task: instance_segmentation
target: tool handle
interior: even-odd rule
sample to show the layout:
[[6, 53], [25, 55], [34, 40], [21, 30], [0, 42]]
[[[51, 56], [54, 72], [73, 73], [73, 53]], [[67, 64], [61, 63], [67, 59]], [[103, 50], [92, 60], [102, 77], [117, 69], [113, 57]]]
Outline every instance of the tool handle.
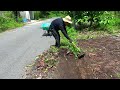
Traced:
[[72, 44], [76, 47], [78, 51], [80, 51], [78, 47], [72, 42]]

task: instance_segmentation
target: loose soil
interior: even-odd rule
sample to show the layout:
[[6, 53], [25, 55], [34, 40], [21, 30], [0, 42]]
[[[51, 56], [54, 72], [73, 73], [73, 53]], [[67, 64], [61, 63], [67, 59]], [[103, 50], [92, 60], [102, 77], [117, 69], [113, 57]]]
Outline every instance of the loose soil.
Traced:
[[[79, 59], [75, 59], [74, 55], [72, 53], [68, 53], [68, 50], [63, 48], [57, 53], [49, 52], [48, 51], [43, 53], [43, 55], [39, 56], [34, 65], [30, 68], [30, 67], [26, 69], [26, 79], [36, 79], [34, 78], [41, 79], [119, 79], [120, 77], [120, 37], [108, 36], [104, 37], [98, 38], [95, 39], [83, 40], [78, 40], [78, 46], [84, 50], [85, 51], [85, 55], [83, 58]], [[46, 59], [46, 61], [45, 62], [45, 58], [48, 58], [49, 59], [50, 55], [52, 59], [49, 60], [52, 64], [49, 65]]]

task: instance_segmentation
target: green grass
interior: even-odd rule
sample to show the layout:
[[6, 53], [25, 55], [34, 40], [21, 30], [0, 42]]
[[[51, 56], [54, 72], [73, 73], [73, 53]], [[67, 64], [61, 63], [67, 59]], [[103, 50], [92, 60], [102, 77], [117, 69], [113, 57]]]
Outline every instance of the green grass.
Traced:
[[4, 25], [0, 26], [0, 33], [5, 31], [19, 27], [23, 26], [25, 24], [19, 23], [5, 23], [7, 24], [2, 24]]
[[48, 58], [44, 60], [45, 62], [48, 66], [49, 67], [55, 66], [58, 62], [57, 60], [49, 59]]
[[50, 47], [49, 52], [54, 53], [58, 52], [60, 50], [58, 48], [51, 46], [51, 49]]

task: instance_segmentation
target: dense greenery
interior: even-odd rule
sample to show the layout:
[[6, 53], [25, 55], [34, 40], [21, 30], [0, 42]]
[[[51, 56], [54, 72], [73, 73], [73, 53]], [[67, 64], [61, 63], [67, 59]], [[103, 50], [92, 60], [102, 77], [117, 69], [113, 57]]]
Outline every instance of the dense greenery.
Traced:
[[[78, 54], [80, 53], [81, 49], [80, 48], [77, 49], [72, 43], [71, 43], [65, 38], [62, 33], [60, 33], [61, 34], [61, 44], [62, 45], [61, 48], [66, 48], [69, 49], [69, 51], [73, 52], [74, 55], [75, 55], [76, 59]], [[78, 39], [79, 33], [78, 33], [79, 32], [74, 30], [74, 28], [67, 27], [67, 30], [68, 30], [68, 35], [69, 35], [69, 37], [73, 40], [73, 43], [77, 46], [77, 39]], [[78, 50], [79, 49], [79, 50]]]
[[65, 11], [35, 11], [35, 19], [39, 20], [37, 19], [43, 19], [55, 17], [63, 17], [67, 15], [67, 12]]
[[83, 30], [85, 28], [89, 28], [89, 30], [99, 30], [97, 29], [107, 31], [110, 33], [113, 33], [118, 32], [119, 28], [120, 21], [119, 17], [120, 19], [120, 12], [118, 11], [36, 11], [35, 14], [35, 19], [45, 18], [60, 17], [66, 17], [64, 16], [69, 15], [71, 16], [74, 23], [73, 24], [74, 28], [77, 30]]
[[20, 22], [22, 22], [22, 18], [20, 18], [19, 16], [18, 21], [17, 23], [13, 13], [9, 11], [7, 11], [5, 12], [1, 15], [0, 16], [0, 32], [2, 32], [6, 30], [14, 28], [19, 27], [23, 25], [24, 24]]
[[[66, 17], [64, 16], [69, 15], [71, 16], [74, 23], [73, 22], [74, 29], [79, 30], [83, 30], [85, 28], [89, 28], [89, 30], [96, 30], [100, 29], [98, 30], [108, 31], [110, 33], [114, 33], [119, 32], [119, 27], [120, 29], [119, 23], [120, 25], [120, 18], [119, 20], [120, 14], [120, 12], [118, 11], [35, 11], [35, 18], [36, 20], [41, 19], [45, 19], [55, 17]], [[0, 15], [0, 31], [3, 31], [10, 28], [14, 28], [20, 26], [21, 26], [21, 24], [22, 18], [20, 18], [20, 14], [19, 12], [21, 11], [3, 11], [6, 12], [2, 15]]]

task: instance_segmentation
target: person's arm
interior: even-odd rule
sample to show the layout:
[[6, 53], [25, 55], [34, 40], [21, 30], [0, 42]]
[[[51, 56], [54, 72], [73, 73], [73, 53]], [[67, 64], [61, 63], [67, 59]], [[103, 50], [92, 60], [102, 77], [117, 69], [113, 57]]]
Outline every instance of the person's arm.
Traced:
[[67, 39], [71, 42], [72, 42], [72, 41], [68, 35], [66, 29], [67, 28], [62, 25], [60, 25], [61, 32], [62, 32]]

